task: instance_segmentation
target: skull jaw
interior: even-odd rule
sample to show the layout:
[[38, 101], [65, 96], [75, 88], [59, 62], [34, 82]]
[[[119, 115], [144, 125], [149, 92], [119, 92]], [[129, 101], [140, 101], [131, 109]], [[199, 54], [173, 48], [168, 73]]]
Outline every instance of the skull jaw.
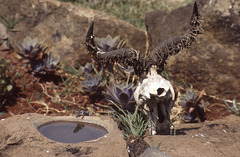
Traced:
[[[170, 135], [170, 128], [172, 125], [170, 118], [170, 113], [169, 113], [172, 106], [168, 106], [172, 103], [168, 103], [169, 102], [168, 100], [166, 104], [166, 102], [164, 103], [162, 102], [154, 104], [156, 105], [150, 104], [154, 107], [150, 108], [149, 116], [151, 117], [151, 123], [153, 123], [150, 134], [151, 133], [153, 135], [157, 134], [158, 135]], [[171, 102], [173, 103], [175, 102]]]
[[135, 91], [134, 96], [135, 99], [137, 103], [138, 104], [148, 108], [147, 110], [146, 108], [147, 114], [151, 119], [150, 130], [151, 135], [158, 134], [170, 134], [171, 121], [170, 120], [170, 111], [175, 101], [175, 93], [171, 83], [156, 72], [155, 67], [152, 67], [149, 72], [146, 79], [145, 79], [140, 83], [139, 84]]

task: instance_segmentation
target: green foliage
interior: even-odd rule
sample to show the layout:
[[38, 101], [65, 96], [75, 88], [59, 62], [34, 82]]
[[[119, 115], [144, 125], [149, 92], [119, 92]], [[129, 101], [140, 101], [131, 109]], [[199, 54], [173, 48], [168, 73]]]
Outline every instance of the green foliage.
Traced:
[[233, 99], [232, 104], [233, 104], [232, 107], [229, 105], [225, 99], [226, 98], [223, 98], [224, 100], [225, 105], [235, 114], [239, 116], [240, 116], [240, 107], [239, 103], [237, 103], [235, 99]]
[[0, 109], [6, 100], [6, 97], [10, 95], [13, 89], [13, 80], [10, 74], [10, 70], [9, 68], [10, 64], [11, 64], [9, 60], [4, 60], [0, 55]]
[[139, 138], [143, 137], [144, 134], [148, 126], [149, 120], [150, 122], [149, 118], [147, 121], [144, 120], [142, 114], [138, 112], [138, 110], [139, 106], [137, 105], [133, 114], [132, 115], [129, 111], [125, 111], [120, 107], [116, 104], [113, 103], [117, 108], [119, 111], [114, 110], [114, 114], [118, 119], [120, 123], [120, 125], [122, 125], [123, 132], [126, 138], [127, 138], [131, 135], [134, 135], [139, 137]]
[[146, 13], [149, 12], [156, 10], [160, 10], [162, 11], [169, 12], [174, 9], [186, 4], [192, 2], [192, 0], [184, 0], [172, 2], [167, 0], [61, 0], [59, 1], [70, 2], [84, 6], [82, 7], [90, 8], [101, 11], [103, 11], [108, 14], [114, 16], [130, 23], [140, 28], [144, 28], [145, 26], [144, 22]]
[[162, 142], [159, 142], [156, 146], [154, 139], [152, 137], [153, 143], [153, 147], [159, 149]]
[[14, 16], [10, 19], [8, 19], [4, 16], [0, 15], [0, 19], [2, 22], [7, 28], [7, 32], [10, 31], [18, 31], [14, 29], [15, 25], [17, 24], [22, 20], [24, 19], [21, 19], [15, 20], [15, 16]]

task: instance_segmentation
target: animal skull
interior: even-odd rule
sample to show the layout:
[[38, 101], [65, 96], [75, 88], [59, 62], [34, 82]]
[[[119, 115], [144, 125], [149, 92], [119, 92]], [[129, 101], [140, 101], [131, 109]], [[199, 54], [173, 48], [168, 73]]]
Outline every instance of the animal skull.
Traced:
[[172, 84], [167, 80], [157, 73], [156, 66], [152, 66], [146, 78], [141, 82], [139, 84], [134, 94], [135, 101], [140, 105], [144, 106], [144, 108], [147, 113], [151, 118], [151, 125], [150, 130], [151, 128], [151, 134], [169, 134], [170, 132], [171, 121], [170, 120], [170, 111], [174, 104], [175, 98], [175, 93]]

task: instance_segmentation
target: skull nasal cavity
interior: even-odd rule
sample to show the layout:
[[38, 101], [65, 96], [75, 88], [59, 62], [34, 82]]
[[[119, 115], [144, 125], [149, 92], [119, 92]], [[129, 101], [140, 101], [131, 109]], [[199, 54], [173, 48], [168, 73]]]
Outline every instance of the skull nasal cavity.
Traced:
[[164, 88], [158, 88], [157, 90], [157, 94], [160, 95], [164, 92]]

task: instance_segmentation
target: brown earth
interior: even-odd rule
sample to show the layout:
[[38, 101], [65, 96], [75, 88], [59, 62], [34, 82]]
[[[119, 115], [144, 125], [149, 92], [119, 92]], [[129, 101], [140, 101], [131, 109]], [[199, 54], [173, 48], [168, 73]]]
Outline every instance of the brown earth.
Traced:
[[153, 146], [153, 140], [157, 144], [161, 141], [160, 150], [170, 155], [176, 157], [217, 157], [224, 157], [228, 156], [231, 157], [235, 157], [239, 156], [240, 152], [240, 120], [239, 116], [232, 115], [221, 119], [209, 122], [190, 124], [183, 124], [175, 125], [177, 132], [177, 136], [154, 136], [150, 137], [150, 136], [146, 137], [145, 140], [149, 145]]

